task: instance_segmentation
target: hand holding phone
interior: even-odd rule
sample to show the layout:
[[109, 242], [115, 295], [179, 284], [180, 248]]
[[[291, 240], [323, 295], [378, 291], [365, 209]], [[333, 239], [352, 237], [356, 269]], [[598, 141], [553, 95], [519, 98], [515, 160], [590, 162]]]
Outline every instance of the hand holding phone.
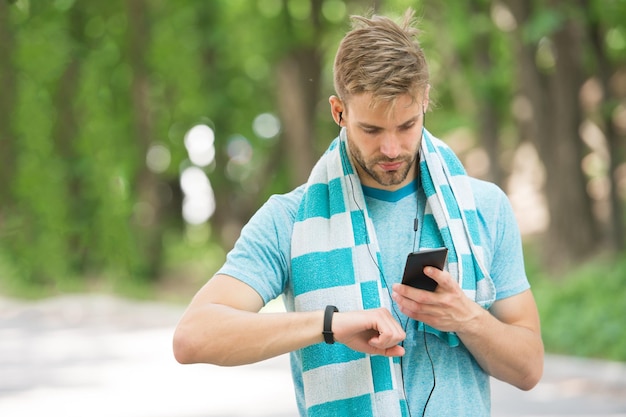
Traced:
[[430, 291], [435, 291], [438, 283], [424, 274], [423, 269], [427, 266], [431, 266], [443, 270], [447, 255], [448, 249], [444, 247], [443, 248], [427, 249], [411, 253], [407, 257], [406, 263], [402, 280], [402, 284], [408, 285], [413, 287]]

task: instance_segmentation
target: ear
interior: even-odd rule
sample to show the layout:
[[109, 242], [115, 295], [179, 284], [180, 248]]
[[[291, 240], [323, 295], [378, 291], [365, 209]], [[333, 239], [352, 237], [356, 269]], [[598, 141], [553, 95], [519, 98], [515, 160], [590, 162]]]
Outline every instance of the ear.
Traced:
[[342, 117], [345, 110], [343, 103], [337, 96], [331, 95], [329, 98], [330, 107], [332, 116], [335, 122], [341, 127], [343, 122]]
[[423, 101], [422, 105], [423, 113], [425, 114], [428, 109], [429, 103], [429, 98], [430, 84], [427, 84], [427, 85], [424, 91]]

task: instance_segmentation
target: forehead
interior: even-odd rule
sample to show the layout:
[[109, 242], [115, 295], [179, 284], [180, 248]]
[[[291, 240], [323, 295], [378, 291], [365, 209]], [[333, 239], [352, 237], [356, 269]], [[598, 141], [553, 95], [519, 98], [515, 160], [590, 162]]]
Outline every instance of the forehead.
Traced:
[[375, 121], [381, 122], [398, 121], [402, 123], [423, 111], [422, 101], [419, 97], [415, 99], [408, 94], [399, 96], [394, 100], [376, 100], [371, 93], [362, 93], [360, 94], [351, 96], [349, 100], [345, 105], [351, 117], [357, 119], [357, 121], [371, 123]]

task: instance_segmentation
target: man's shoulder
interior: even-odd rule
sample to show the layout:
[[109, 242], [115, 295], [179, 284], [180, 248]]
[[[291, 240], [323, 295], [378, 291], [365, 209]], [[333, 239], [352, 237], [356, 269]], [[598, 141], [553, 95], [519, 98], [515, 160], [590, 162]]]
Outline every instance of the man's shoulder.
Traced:
[[502, 188], [495, 183], [473, 177], [469, 177], [469, 182], [472, 188], [472, 190], [477, 206], [482, 206], [486, 204], [491, 204], [509, 199]]
[[269, 197], [269, 198], [261, 209], [271, 215], [275, 215], [280, 212], [286, 214], [289, 218], [294, 219], [296, 215], [305, 190], [306, 185], [303, 184], [288, 192], [281, 194], [275, 194]]
[[280, 194], [274, 194], [268, 199], [268, 203], [271, 202], [274, 204], [279, 204], [287, 206], [298, 206], [301, 200], [305, 190], [307, 184], [303, 184], [287, 192]]
[[473, 194], [476, 207], [479, 217], [485, 220], [488, 225], [511, 217], [512, 207], [508, 197], [504, 190], [495, 183], [475, 178], [470, 177], [470, 184]]
[[501, 195], [505, 192], [496, 184], [492, 182], [474, 177], [468, 176], [470, 184], [472, 188], [475, 193], [494, 194]]

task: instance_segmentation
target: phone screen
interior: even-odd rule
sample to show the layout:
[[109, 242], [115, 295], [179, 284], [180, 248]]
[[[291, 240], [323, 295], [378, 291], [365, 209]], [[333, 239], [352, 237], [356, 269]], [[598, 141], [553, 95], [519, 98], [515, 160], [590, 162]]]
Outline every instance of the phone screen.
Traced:
[[408, 285], [417, 288], [430, 291], [435, 291], [438, 283], [423, 273], [423, 269], [427, 266], [431, 266], [443, 270], [447, 255], [448, 249], [444, 247], [443, 248], [427, 249], [411, 253], [407, 257], [406, 263], [402, 280], [402, 284]]

